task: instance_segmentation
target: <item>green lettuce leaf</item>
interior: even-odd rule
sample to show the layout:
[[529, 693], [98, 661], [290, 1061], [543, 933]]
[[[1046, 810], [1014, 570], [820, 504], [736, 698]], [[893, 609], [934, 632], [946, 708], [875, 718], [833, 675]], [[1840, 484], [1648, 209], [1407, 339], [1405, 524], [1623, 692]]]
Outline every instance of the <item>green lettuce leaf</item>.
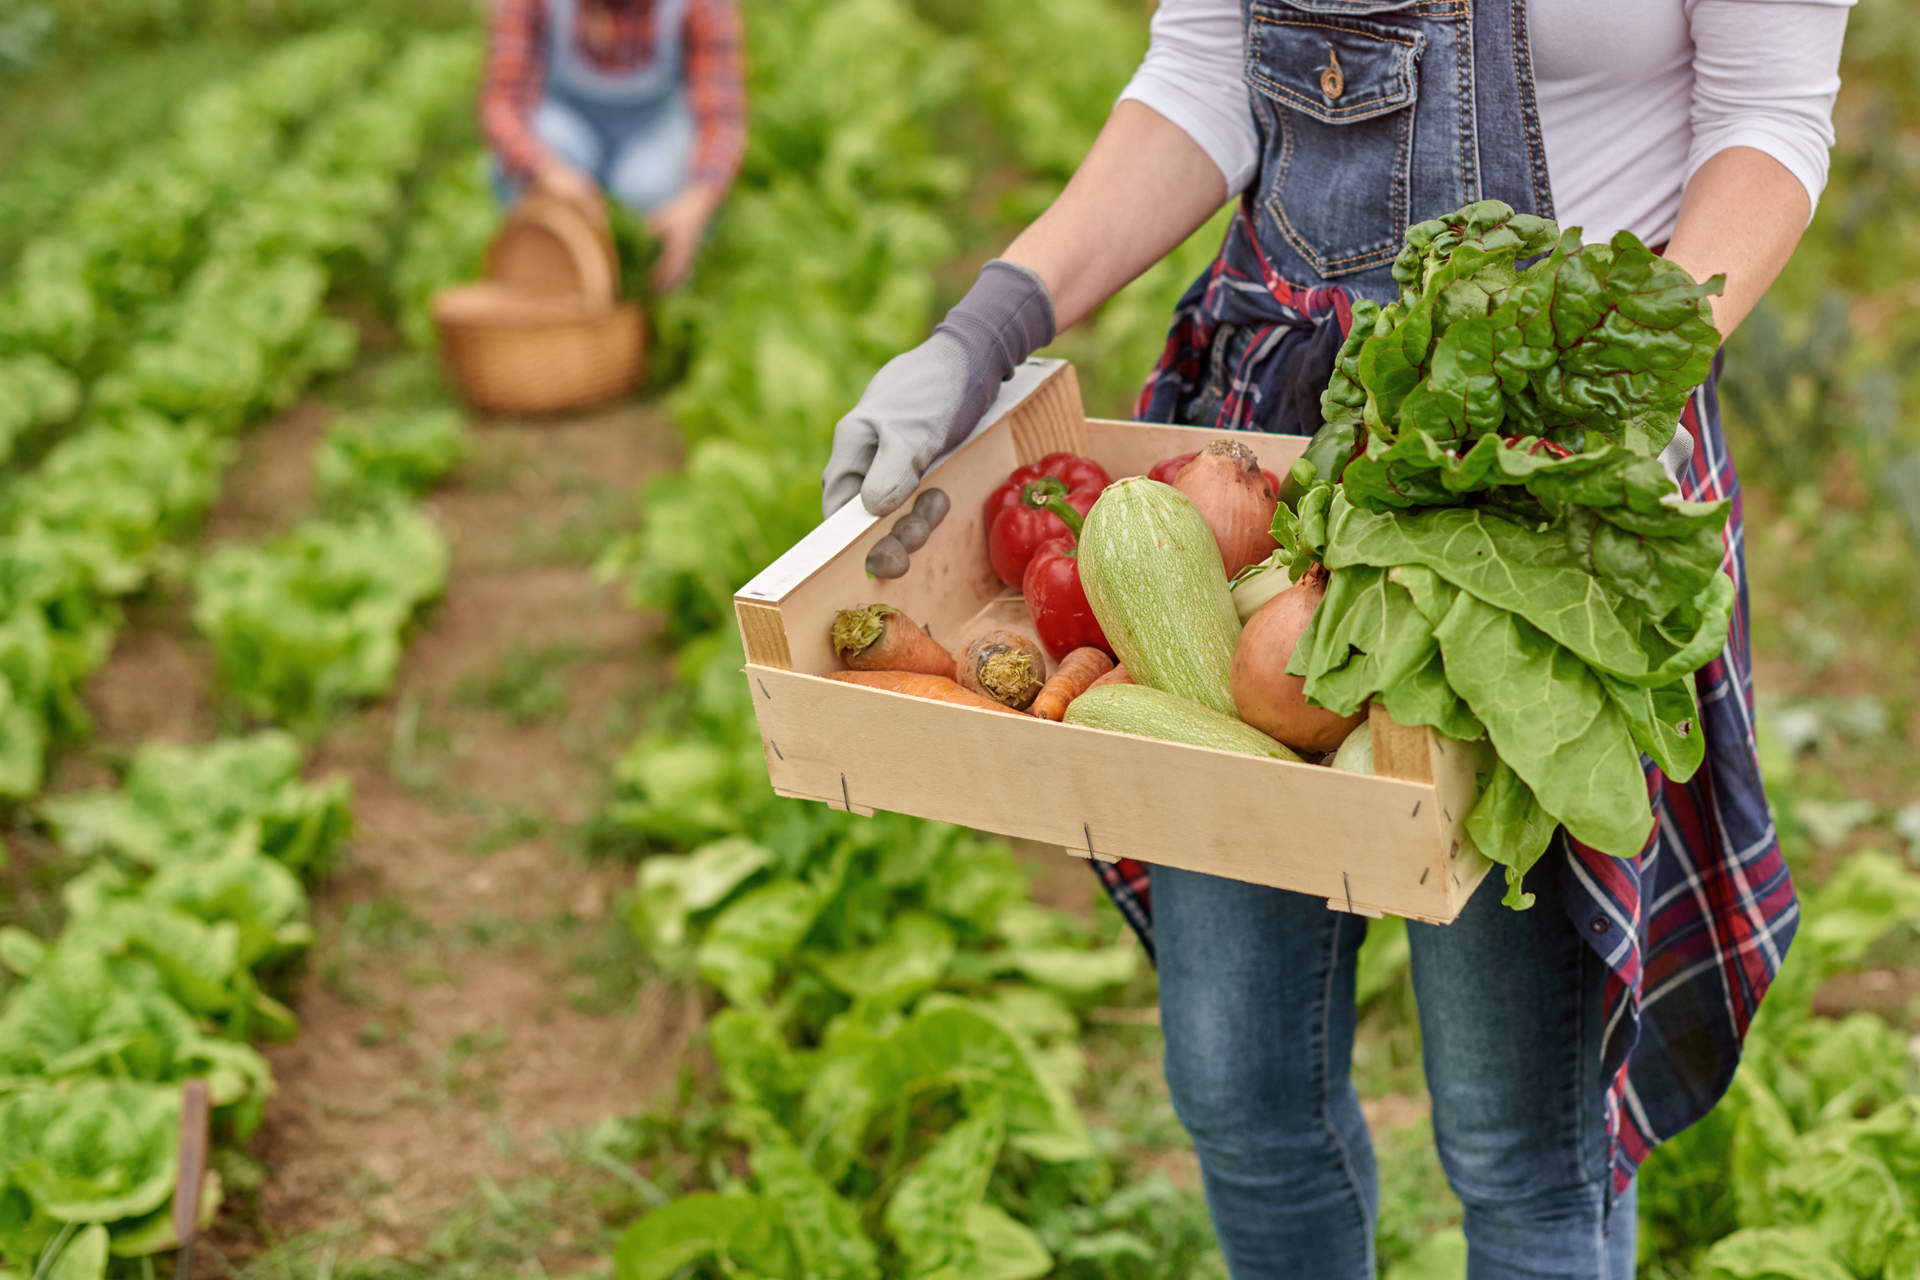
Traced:
[[913, 1266], [915, 1275], [932, 1272], [962, 1253], [971, 1211], [984, 1200], [989, 1180], [1005, 1139], [1004, 1127], [997, 1115], [990, 1113], [963, 1120], [939, 1138], [895, 1191], [885, 1210], [885, 1225]]
[[751, 1154], [751, 1168], [761, 1184], [761, 1202], [777, 1216], [798, 1265], [793, 1274], [819, 1277], [823, 1280], [877, 1280], [880, 1274], [876, 1247], [863, 1229], [857, 1209], [836, 1193], [799, 1151], [783, 1142], [775, 1141], [759, 1144]]
[[20, 1188], [40, 1212], [66, 1222], [107, 1223], [148, 1213], [167, 1201], [174, 1187], [180, 1092], [178, 1087], [86, 1080], [62, 1091], [38, 1090], [17, 1093], [0, 1101], [0, 1162], [13, 1186]]
[[627, 1230], [615, 1251], [614, 1264], [617, 1280], [669, 1280], [685, 1266], [708, 1258], [744, 1255], [751, 1260], [777, 1257], [773, 1241], [773, 1214], [759, 1197], [693, 1192], [649, 1213]]

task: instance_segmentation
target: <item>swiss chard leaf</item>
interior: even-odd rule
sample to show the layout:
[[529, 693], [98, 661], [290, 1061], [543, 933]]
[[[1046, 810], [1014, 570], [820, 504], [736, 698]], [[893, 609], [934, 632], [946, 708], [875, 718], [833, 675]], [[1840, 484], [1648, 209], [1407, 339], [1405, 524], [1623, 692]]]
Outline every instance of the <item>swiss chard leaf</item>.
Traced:
[[1446, 507], [1399, 513], [1366, 511], [1336, 496], [1331, 505], [1325, 561], [1330, 569], [1420, 565], [1496, 608], [1520, 615], [1596, 670], [1637, 685], [1662, 686], [1695, 669], [1721, 646], [1732, 607], [1731, 582], [1711, 569], [1698, 596], [1674, 601], [1661, 616], [1683, 617], [1691, 604], [1692, 634], [1684, 636], [1684, 648], [1660, 644], [1649, 654], [1641, 624], [1642, 610], [1622, 597], [1589, 564], [1576, 558], [1564, 539], [1546, 537], [1503, 516], [1476, 508]]
[[1634, 856], [1642, 850], [1652, 825], [1643, 776], [1625, 718], [1592, 668], [1522, 617], [1490, 605], [1464, 590], [1436, 631], [1450, 681], [1484, 724], [1497, 754], [1533, 789], [1542, 806], [1584, 844], [1618, 856]]
[[1544, 853], [1558, 824], [1542, 807], [1530, 787], [1502, 760], [1495, 761], [1492, 775], [1467, 819], [1467, 830], [1479, 850], [1506, 867], [1507, 890], [1502, 902], [1511, 907], [1524, 909], [1533, 905], [1534, 895], [1521, 891], [1523, 875]]

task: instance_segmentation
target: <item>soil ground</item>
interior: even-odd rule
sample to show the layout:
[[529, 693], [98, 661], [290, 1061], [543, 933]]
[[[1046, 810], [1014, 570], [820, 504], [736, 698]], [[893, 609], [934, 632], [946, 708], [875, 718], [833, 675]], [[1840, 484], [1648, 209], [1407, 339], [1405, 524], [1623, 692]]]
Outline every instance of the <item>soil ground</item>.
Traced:
[[[664, 416], [642, 405], [560, 422], [474, 424], [472, 456], [428, 502], [454, 546], [449, 588], [410, 639], [395, 693], [338, 721], [319, 744], [312, 772], [352, 779], [356, 831], [338, 866], [312, 893], [318, 941], [285, 995], [302, 1020], [297, 1040], [268, 1050], [278, 1088], [251, 1148], [257, 1182], [243, 1212], [224, 1215], [215, 1246], [239, 1259], [277, 1240], [324, 1234], [342, 1255], [418, 1257], [428, 1238], [479, 1186], [516, 1183], [559, 1158], [561, 1136], [612, 1116], [636, 1113], [674, 1079], [703, 1014], [694, 993], [648, 974], [616, 910], [632, 867], [590, 859], [578, 832], [603, 803], [609, 767], [630, 739], [661, 676], [654, 624], [589, 572], [594, 552], [639, 518], [635, 497], [649, 476], [677, 465], [678, 438]], [[143, 603], [87, 692], [98, 734], [62, 767], [60, 786], [93, 785], [144, 741], [199, 741], [240, 726], [218, 695], [212, 655], [191, 629], [184, 588]], [[331, 410], [308, 402], [248, 436], [209, 524], [209, 540], [265, 538], [313, 508], [309, 460]], [[568, 1269], [565, 1242], [549, 1260]], [[571, 1260], [591, 1270], [602, 1255]]]

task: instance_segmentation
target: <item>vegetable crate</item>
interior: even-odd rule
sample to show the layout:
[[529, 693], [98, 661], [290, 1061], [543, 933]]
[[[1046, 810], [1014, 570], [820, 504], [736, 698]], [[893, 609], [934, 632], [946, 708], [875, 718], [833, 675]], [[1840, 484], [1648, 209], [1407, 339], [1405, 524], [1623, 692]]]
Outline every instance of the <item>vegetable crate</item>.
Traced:
[[1285, 475], [1307, 439], [1085, 417], [1073, 367], [1061, 360], [1030, 360], [1018, 370], [970, 438], [931, 469], [920, 487], [945, 489], [953, 507], [900, 579], [869, 579], [864, 559], [893, 521], [870, 516], [856, 499], [832, 515], [736, 595], [750, 686], [775, 792], [869, 815], [882, 809], [1058, 845], [1071, 855], [1105, 861], [1136, 859], [1324, 897], [1332, 909], [1445, 923], [1455, 919], [1490, 866], [1463, 830], [1474, 797], [1478, 750], [1370, 713], [1377, 774], [1367, 776], [954, 705], [824, 679], [841, 667], [828, 638], [836, 610], [879, 601], [899, 608], [952, 651], [991, 626], [1031, 632], [1023, 599], [1000, 583], [989, 563], [981, 510], [989, 492], [1013, 469], [1057, 450], [1092, 456], [1117, 478], [1145, 473], [1155, 462], [1230, 435], [1253, 449], [1266, 469]]

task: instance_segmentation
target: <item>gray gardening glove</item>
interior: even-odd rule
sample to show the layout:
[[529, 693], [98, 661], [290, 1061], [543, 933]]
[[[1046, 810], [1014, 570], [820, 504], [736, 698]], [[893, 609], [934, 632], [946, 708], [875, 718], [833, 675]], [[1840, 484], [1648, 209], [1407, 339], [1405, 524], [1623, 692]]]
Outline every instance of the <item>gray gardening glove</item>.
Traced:
[[823, 515], [830, 515], [859, 493], [868, 512], [882, 516], [902, 505], [935, 457], [967, 436], [991, 404], [1003, 382], [1033, 351], [1053, 341], [1056, 317], [1048, 291], [1036, 272], [998, 258], [985, 264], [976, 283], [923, 344], [890, 360], [873, 378], [852, 411], [839, 421], [823, 479]]
[[1678, 424], [1672, 439], [1657, 457], [1668, 476], [1677, 484], [1690, 466], [1694, 450], [1694, 440], [1684, 424]]

